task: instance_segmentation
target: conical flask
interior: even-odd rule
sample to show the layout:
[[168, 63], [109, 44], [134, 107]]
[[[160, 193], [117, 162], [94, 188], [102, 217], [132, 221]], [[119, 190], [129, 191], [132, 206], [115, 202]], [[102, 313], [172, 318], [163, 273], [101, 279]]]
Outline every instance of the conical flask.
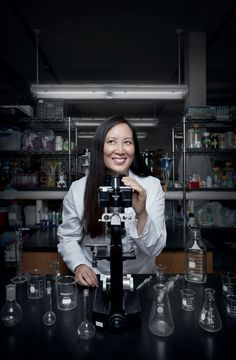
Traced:
[[155, 300], [153, 301], [149, 317], [149, 322], [148, 327], [151, 332], [155, 335], [164, 337], [171, 335], [174, 331], [175, 327], [172, 314], [171, 307], [169, 301], [168, 294], [168, 290], [166, 286], [162, 284], [158, 284], [154, 286], [155, 294]]
[[203, 306], [201, 310], [198, 322], [199, 322], [200, 327], [207, 331], [211, 332], [215, 332], [219, 331], [222, 327], [222, 323], [221, 318], [218, 311], [215, 300], [215, 290], [211, 288], [206, 288], [205, 291], [205, 297]]

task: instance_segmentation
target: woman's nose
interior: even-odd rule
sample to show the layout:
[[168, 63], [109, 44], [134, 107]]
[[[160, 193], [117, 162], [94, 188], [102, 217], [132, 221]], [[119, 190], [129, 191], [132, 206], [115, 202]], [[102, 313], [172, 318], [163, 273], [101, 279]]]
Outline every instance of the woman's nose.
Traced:
[[117, 143], [116, 146], [116, 151], [119, 153], [123, 153], [124, 151], [124, 147], [122, 143]]

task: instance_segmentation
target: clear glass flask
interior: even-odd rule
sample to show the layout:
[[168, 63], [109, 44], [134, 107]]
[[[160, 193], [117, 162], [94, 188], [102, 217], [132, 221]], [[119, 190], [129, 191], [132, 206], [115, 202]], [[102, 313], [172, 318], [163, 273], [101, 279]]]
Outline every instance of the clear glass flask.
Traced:
[[216, 332], [222, 329], [222, 323], [221, 318], [218, 311], [215, 300], [215, 290], [211, 288], [207, 288], [205, 290], [205, 294], [204, 303], [203, 305], [200, 313], [198, 322], [199, 322], [200, 327], [207, 331], [212, 332]]
[[5, 326], [10, 327], [14, 326], [21, 320], [23, 313], [21, 306], [16, 302], [16, 284], [9, 284], [7, 285], [6, 286], [6, 302], [3, 306], [1, 310], [0, 316], [2, 322]]
[[207, 252], [206, 247], [201, 238], [201, 233], [199, 229], [193, 228], [191, 231], [189, 240], [186, 245], [185, 250], [185, 272], [184, 276], [187, 281], [195, 283], [205, 283], [207, 278]]
[[152, 304], [151, 311], [150, 311], [148, 327], [151, 333], [155, 335], [163, 337], [171, 335], [174, 332], [175, 328], [171, 307], [169, 302], [167, 285], [159, 284], [154, 285], [155, 295], [155, 299]]
[[52, 310], [52, 293], [51, 282], [49, 281], [47, 281], [46, 293], [47, 299], [46, 298], [47, 302], [46, 304], [47, 308], [46, 311], [43, 316], [43, 322], [46, 326], [50, 326], [54, 324], [56, 321], [56, 315]]
[[11, 282], [15, 284], [19, 284], [23, 283], [27, 281], [27, 277], [23, 272], [23, 234], [22, 221], [21, 221], [17, 223], [15, 229], [15, 250], [16, 270], [16, 274], [11, 280]]
[[83, 319], [78, 328], [77, 334], [78, 332], [78, 337], [83, 340], [89, 340], [93, 338], [95, 336], [96, 332], [95, 326], [88, 320], [88, 303], [89, 289], [84, 289], [83, 292]]

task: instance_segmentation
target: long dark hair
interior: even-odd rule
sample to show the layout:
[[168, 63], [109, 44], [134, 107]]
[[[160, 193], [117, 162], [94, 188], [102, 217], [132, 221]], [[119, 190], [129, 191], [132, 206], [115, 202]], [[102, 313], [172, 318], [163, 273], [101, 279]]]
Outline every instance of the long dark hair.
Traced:
[[105, 229], [103, 223], [97, 221], [100, 218], [104, 210], [100, 208], [98, 201], [98, 190], [99, 186], [104, 185], [104, 180], [107, 174], [107, 171], [104, 162], [104, 151], [103, 153], [105, 138], [109, 130], [115, 126], [121, 123], [127, 124], [130, 128], [132, 132], [135, 151], [133, 161], [129, 169], [135, 174], [143, 177], [151, 175], [151, 171], [147, 166], [141, 154], [136, 132], [135, 128], [122, 116], [115, 115], [102, 122], [97, 129], [92, 144], [91, 151], [90, 166], [85, 190], [83, 223], [86, 234], [90, 234], [91, 238], [98, 236], [104, 235]]

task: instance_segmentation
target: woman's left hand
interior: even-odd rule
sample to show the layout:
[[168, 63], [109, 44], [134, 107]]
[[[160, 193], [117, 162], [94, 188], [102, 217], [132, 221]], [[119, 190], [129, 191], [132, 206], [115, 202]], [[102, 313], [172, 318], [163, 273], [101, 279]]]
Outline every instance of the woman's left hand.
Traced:
[[137, 218], [138, 219], [143, 216], [147, 217], [146, 208], [146, 198], [147, 196], [146, 191], [134, 178], [127, 176], [126, 176], [122, 178], [122, 180], [125, 186], [129, 186], [133, 189], [132, 200], [132, 206], [135, 211]]

